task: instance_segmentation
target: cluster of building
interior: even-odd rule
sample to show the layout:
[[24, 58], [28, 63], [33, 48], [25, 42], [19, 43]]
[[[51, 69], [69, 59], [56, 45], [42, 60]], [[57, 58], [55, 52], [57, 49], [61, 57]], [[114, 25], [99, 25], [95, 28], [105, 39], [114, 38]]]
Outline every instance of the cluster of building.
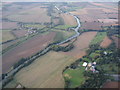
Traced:
[[24, 35], [27, 36], [31, 34], [36, 33], [37, 33], [36, 30], [28, 30], [28, 32]]
[[84, 67], [86, 67], [85, 70], [89, 70], [93, 72], [93, 73], [98, 72], [96, 69], [96, 62], [90, 63], [92, 62], [89, 63], [85, 62], [81, 65]]

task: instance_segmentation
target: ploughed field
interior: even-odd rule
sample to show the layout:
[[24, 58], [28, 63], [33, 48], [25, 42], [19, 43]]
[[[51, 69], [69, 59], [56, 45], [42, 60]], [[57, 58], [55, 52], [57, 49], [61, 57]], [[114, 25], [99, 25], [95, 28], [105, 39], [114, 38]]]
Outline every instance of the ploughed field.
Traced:
[[[73, 14], [77, 15], [80, 19], [82, 23], [82, 28], [80, 29], [84, 29], [88, 30], [86, 29], [97, 30], [103, 30], [103, 27], [106, 26], [116, 25], [118, 20], [117, 21], [118, 17], [118, 7], [117, 9], [116, 4], [112, 3], [114, 4], [102, 3], [91, 3], [87, 4], [84, 8], [80, 9], [75, 9], [72, 11], [70, 12]], [[75, 5], [74, 2], [73, 5]]]
[[114, 88], [112, 89], [116, 88], [119, 88], [120, 84], [120, 82], [110, 81], [112, 82], [108, 81], [110, 82], [106, 82], [103, 87], [104, 88], [112, 88], [110, 89]]
[[108, 47], [112, 42], [112, 40], [110, 40], [110, 38], [106, 36], [101, 43], [100, 46], [104, 48]]
[[29, 39], [25, 42], [24, 42], [10, 50], [4, 54], [3, 55], [2, 59], [3, 58], [2, 66], [3, 64], [3, 73], [8, 71], [13, 65], [14, 64], [20, 60], [22, 58], [24, 58], [32, 55], [45, 48], [49, 43], [53, 42], [53, 37], [54, 39], [55, 33], [54, 32], [48, 33], [41, 35], [41, 34]]
[[62, 17], [66, 25], [77, 26], [77, 23], [74, 17], [68, 14], [61, 14], [60, 16]]
[[[28, 6], [28, 7], [23, 5], [22, 7], [22, 4], [20, 5], [19, 6], [24, 9], [18, 10], [18, 11], [13, 9], [14, 12], [15, 11], [18, 13], [11, 13], [12, 11], [10, 10], [9, 9], [10, 13], [9, 15], [4, 15], [4, 18], [7, 18], [12, 21], [21, 22], [31, 22], [29, 23], [34, 22], [41, 23], [42, 21], [42, 23], [46, 22], [50, 22], [50, 16], [47, 15], [47, 8], [46, 8], [42, 6], [38, 6], [37, 2], [35, 7], [33, 4], [33, 6], [29, 5]], [[8, 7], [12, 8], [14, 7], [10, 6]], [[4, 12], [2, 13], [6, 14], [8, 13]]]

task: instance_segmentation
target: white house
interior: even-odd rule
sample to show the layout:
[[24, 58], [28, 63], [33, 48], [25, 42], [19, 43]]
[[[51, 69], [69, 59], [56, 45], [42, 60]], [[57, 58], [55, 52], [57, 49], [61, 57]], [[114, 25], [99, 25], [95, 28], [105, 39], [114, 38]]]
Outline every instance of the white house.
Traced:
[[108, 52], [104, 51], [104, 54], [107, 55], [107, 53]]
[[86, 67], [87, 66], [87, 62], [84, 62], [82, 66]]

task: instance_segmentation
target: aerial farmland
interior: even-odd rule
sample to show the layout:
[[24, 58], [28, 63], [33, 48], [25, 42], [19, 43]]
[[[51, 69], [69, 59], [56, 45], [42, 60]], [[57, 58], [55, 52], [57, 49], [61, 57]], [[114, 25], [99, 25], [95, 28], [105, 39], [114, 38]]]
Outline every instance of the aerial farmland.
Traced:
[[[114, 78], [120, 76], [119, 63], [120, 58], [118, 54], [120, 50], [119, 43], [120, 37], [119, 33], [118, 12], [118, 2], [110, 2], [106, 3], [102, 2], [101, 3], [97, 2], [63, 2], [58, 3], [56, 2], [47, 3], [47, 2], [40, 3], [36, 2], [32, 3], [33, 2], [14, 2], [12, 3], [3, 3], [2, 7], [3, 11], [2, 22], [2, 28], [0, 28], [2, 32], [2, 42], [1, 40], [2, 51], [0, 51], [2, 58], [2, 71], [1, 80], [3, 88], [101, 88], [108, 87], [108, 81], [111, 83], [116, 82], [115, 84], [119, 83], [119, 79]], [[98, 78], [95, 81], [94, 78]], [[118, 88], [117, 84], [115, 88]]]

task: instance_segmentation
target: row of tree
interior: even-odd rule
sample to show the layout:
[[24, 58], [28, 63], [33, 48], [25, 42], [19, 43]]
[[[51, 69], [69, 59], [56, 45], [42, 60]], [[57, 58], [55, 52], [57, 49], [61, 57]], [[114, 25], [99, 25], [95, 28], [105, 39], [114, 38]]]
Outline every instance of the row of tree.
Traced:
[[74, 46], [72, 42], [71, 44], [70, 44], [66, 46], [53, 45], [51, 48], [53, 51], [58, 51], [56, 52], [61, 51], [65, 52], [69, 51], [74, 48]]

